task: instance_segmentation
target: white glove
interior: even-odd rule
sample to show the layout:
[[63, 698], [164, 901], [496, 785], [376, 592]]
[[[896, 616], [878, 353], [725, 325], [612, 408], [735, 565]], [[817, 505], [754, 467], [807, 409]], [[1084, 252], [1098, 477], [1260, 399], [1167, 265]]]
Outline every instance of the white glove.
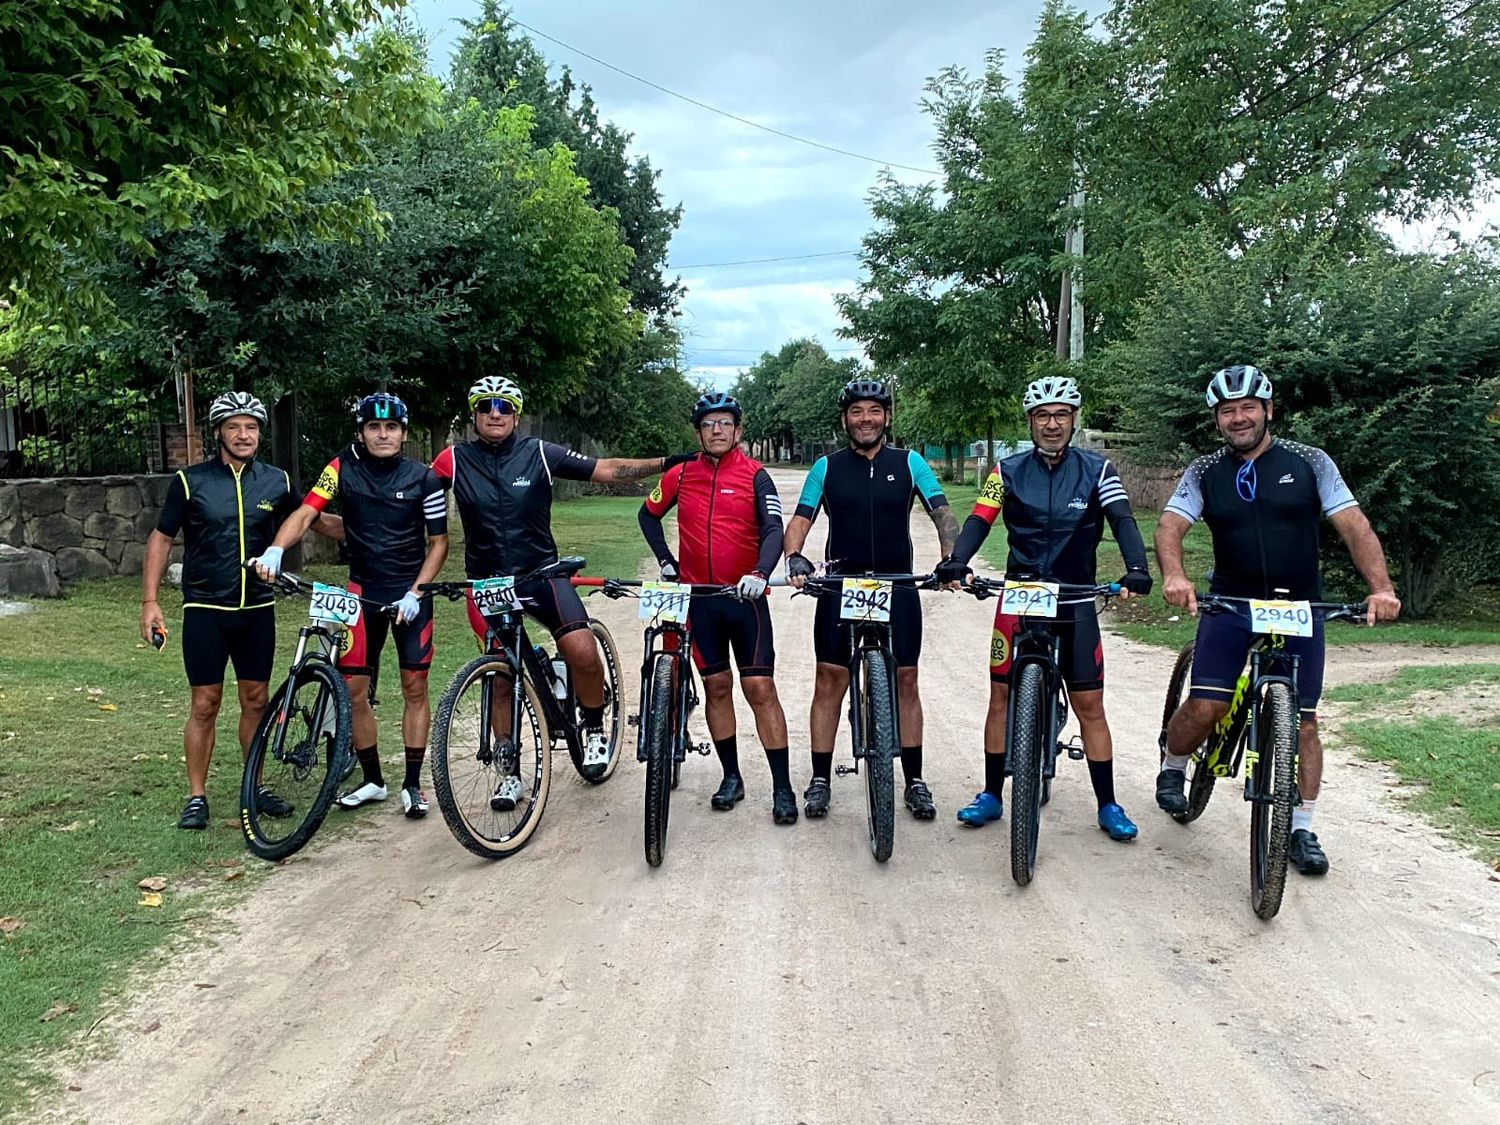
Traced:
[[737, 584], [737, 592], [739, 597], [743, 599], [753, 599], [763, 597], [767, 588], [767, 579], [755, 573], [746, 573]]
[[277, 578], [281, 571], [283, 548], [273, 545], [267, 547], [259, 557], [251, 559], [250, 563], [263, 579], [269, 580]]
[[659, 579], [666, 582], [677, 582], [679, 575], [678, 568], [676, 562], [669, 562], [661, 565]]
[[396, 603], [396, 621], [400, 624], [406, 624], [416, 619], [421, 610], [421, 602], [417, 594], [409, 591]]

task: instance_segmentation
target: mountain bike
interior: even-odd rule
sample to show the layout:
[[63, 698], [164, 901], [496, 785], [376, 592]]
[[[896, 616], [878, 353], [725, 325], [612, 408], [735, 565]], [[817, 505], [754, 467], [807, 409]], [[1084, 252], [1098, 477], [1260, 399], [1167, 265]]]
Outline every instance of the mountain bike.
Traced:
[[1012, 640], [1006, 727], [1006, 775], [1012, 778], [1010, 859], [1013, 881], [1024, 887], [1033, 880], [1037, 858], [1041, 808], [1049, 801], [1059, 753], [1066, 750], [1070, 758], [1084, 758], [1082, 745], [1063, 745], [1058, 737], [1068, 718], [1068, 700], [1058, 663], [1060, 640], [1053, 625], [1060, 597], [1114, 597], [1122, 590], [1118, 584], [1075, 585], [1011, 578], [998, 581], [972, 576], [963, 587], [978, 599], [1001, 596], [1003, 612], [1015, 615], [1023, 623]]
[[[1200, 593], [1196, 602], [1202, 615], [1247, 611], [1257, 636], [1250, 648], [1247, 671], [1240, 676], [1230, 700], [1229, 710], [1206, 739], [1190, 756], [1188, 771], [1188, 810], [1172, 818], [1185, 825], [1203, 815], [1218, 778], [1237, 776], [1242, 760], [1245, 768], [1244, 799], [1251, 803], [1250, 848], [1252, 906], [1257, 916], [1268, 920], [1279, 912], [1285, 887], [1293, 808], [1302, 802], [1297, 785], [1299, 725], [1298, 657], [1286, 651], [1285, 636], [1310, 636], [1315, 614], [1326, 620], [1364, 621], [1367, 607], [1359, 603], [1320, 603], [1238, 598]], [[1161, 758], [1167, 753], [1167, 725], [1183, 699], [1190, 678], [1195, 642], [1189, 642], [1179, 654], [1168, 685], [1159, 740]]]
[[692, 661], [688, 611], [691, 598], [736, 595], [735, 587], [712, 584], [689, 584], [575, 577], [574, 585], [598, 588], [607, 597], [639, 596], [641, 618], [645, 622], [640, 711], [628, 721], [638, 727], [637, 759], [646, 765], [644, 816], [644, 850], [648, 865], [660, 866], [664, 855], [672, 790], [677, 788], [683, 761], [690, 750], [707, 755], [711, 749], [709, 742], [692, 742], [688, 730], [689, 717], [699, 703]]
[[583, 765], [584, 728], [568, 670], [560, 654], [531, 642], [522, 615], [535, 601], [517, 595], [516, 586], [574, 576], [585, 564], [584, 558], [567, 557], [522, 576], [424, 584], [421, 589], [456, 601], [471, 597], [488, 623], [482, 654], [460, 668], [442, 695], [433, 722], [430, 756], [434, 793], [450, 831], [465, 848], [480, 856], [497, 860], [524, 849], [540, 823], [552, 782], [551, 755], [554, 748], [565, 747], [578, 774], [590, 784], [601, 784], [612, 776], [619, 759], [619, 662], [614, 640], [602, 622], [589, 618], [589, 627], [599, 645], [605, 675], [604, 726], [608, 755], [604, 765], [590, 769]]
[[338, 785], [353, 767], [351, 703], [343, 676], [336, 668], [337, 654], [346, 644], [348, 631], [365, 611], [395, 614], [395, 607], [365, 600], [340, 587], [307, 581], [292, 573], [282, 573], [272, 584], [278, 594], [309, 596], [308, 622], [301, 627], [288, 675], [273, 695], [254, 733], [244, 762], [240, 798], [242, 831], [250, 852], [266, 860], [281, 860], [304, 847], [326, 818]]
[[900, 751], [897, 675], [891, 644], [890, 613], [896, 585], [927, 589], [935, 588], [932, 575], [891, 574], [809, 576], [802, 591], [812, 597], [834, 596], [840, 598], [840, 620], [849, 623], [855, 632], [849, 663], [849, 717], [854, 765], [836, 765], [836, 775], [859, 774], [863, 762], [870, 848], [877, 862], [887, 862], [893, 850], [895, 813], [894, 762]]

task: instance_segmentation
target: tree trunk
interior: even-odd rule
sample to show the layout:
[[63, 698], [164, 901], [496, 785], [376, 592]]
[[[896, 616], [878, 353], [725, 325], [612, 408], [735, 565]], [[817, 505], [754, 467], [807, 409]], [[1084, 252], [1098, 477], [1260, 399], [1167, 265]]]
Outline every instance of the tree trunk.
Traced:
[[1430, 616], [1442, 587], [1442, 569], [1440, 552], [1433, 550], [1419, 550], [1409, 546], [1401, 552], [1401, 566], [1400, 594], [1403, 602], [1403, 616], [1422, 618]]
[[[300, 473], [299, 444], [296, 392], [289, 392], [276, 401], [271, 410], [271, 462], [286, 472], [292, 484], [293, 493], [299, 497], [304, 494]], [[288, 549], [284, 566], [289, 570], [300, 570], [303, 562], [300, 542]]]

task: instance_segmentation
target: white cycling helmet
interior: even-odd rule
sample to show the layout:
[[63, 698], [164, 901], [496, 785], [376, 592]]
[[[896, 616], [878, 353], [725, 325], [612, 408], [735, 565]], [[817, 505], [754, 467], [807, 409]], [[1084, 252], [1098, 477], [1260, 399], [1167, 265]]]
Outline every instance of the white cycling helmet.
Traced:
[[1036, 408], [1051, 404], [1064, 404], [1076, 410], [1081, 406], [1082, 398], [1076, 381], [1072, 377], [1048, 376], [1029, 383], [1023, 398], [1023, 410], [1028, 415]]
[[212, 426], [216, 426], [231, 417], [243, 415], [255, 418], [263, 427], [267, 422], [268, 416], [264, 404], [252, 394], [242, 391], [231, 391], [220, 395], [212, 401], [209, 411], [209, 421]]
[[469, 412], [473, 414], [479, 401], [491, 398], [500, 398], [509, 402], [518, 416], [523, 410], [523, 395], [520, 387], [508, 378], [500, 376], [484, 376], [469, 387], [468, 398]]
[[1212, 409], [1222, 402], [1251, 397], [1269, 401], [1272, 397], [1272, 384], [1262, 371], [1253, 365], [1234, 365], [1220, 370], [1210, 379], [1205, 396], [1208, 406]]

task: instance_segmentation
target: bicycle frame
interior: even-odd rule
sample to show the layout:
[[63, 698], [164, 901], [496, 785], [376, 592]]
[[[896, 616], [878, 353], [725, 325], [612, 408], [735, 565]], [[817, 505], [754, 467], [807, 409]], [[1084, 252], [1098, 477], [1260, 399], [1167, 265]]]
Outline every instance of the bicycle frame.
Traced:
[[[1300, 696], [1298, 686], [1300, 658], [1286, 651], [1284, 638], [1279, 635], [1262, 635], [1252, 644], [1248, 672], [1242, 674], [1231, 699], [1229, 711], [1216, 725], [1204, 754], [1203, 765], [1217, 777], [1236, 777], [1242, 761], [1245, 767], [1244, 798], [1248, 801], [1270, 802], [1271, 795], [1257, 792], [1255, 784], [1255, 770], [1259, 757], [1260, 702], [1268, 686], [1279, 682], [1287, 686], [1300, 714]], [[1298, 792], [1294, 803], [1302, 803]], [[1297, 756], [1294, 752], [1293, 767], [1295, 771]]]
[[1044, 782], [1055, 778], [1057, 754], [1060, 748], [1058, 738], [1067, 714], [1066, 692], [1058, 662], [1059, 638], [1043, 619], [1024, 619], [1024, 630], [1014, 639], [1009, 674], [1006, 725], [1006, 759], [1005, 776], [1012, 778], [1014, 755], [1010, 752], [1016, 726], [1014, 710], [1017, 704], [1017, 686], [1022, 670], [1029, 665], [1039, 665], [1042, 671], [1045, 697], [1054, 703], [1047, 710], [1047, 722], [1042, 775]]
[[[561, 739], [573, 753], [581, 754], [582, 746], [577, 726], [575, 697], [570, 677], [565, 686], [565, 699], [558, 700], [554, 689], [556, 678], [548, 661], [539, 656], [527, 633], [524, 620], [524, 610], [530, 602], [523, 602], [520, 607], [493, 615], [494, 623], [486, 620], [485, 651], [503, 656], [511, 666], [530, 678], [542, 707], [548, 731], [554, 743]], [[511, 739], [519, 746], [523, 689], [518, 675], [512, 683]], [[493, 684], [488, 680], [481, 689], [483, 713], [488, 714], [493, 701]], [[481, 749], [488, 749], [482, 744], [488, 736], [487, 729], [481, 736]]]
[[[689, 656], [691, 649], [691, 633], [688, 625], [673, 622], [648, 625], [643, 634], [644, 655], [641, 670], [640, 709], [636, 716], [637, 734], [637, 761], [647, 762], [646, 749], [641, 735], [645, 726], [643, 717], [649, 715], [650, 669], [657, 655], [667, 655], [677, 664], [677, 671], [674, 707], [673, 762], [684, 762], [690, 745], [688, 734], [689, 715], [699, 704], [693, 664]], [[700, 752], [706, 754], [710, 751], [705, 743]]]
[[[852, 767], [837, 766], [835, 772], [840, 775], [858, 772], [859, 759], [868, 756], [864, 749], [867, 742], [864, 709], [859, 703], [864, 691], [861, 655], [866, 652], [878, 651], [885, 665], [893, 696], [898, 696], [896, 676], [897, 672], [890, 640], [891, 629], [888, 622], [854, 622], [854, 641], [848, 666], [849, 677], [848, 712], [851, 730], [852, 752], [856, 764]], [[899, 698], [892, 698], [892, 713], [895, 719], [896, 747], [900, 746], [900, 721]]]

